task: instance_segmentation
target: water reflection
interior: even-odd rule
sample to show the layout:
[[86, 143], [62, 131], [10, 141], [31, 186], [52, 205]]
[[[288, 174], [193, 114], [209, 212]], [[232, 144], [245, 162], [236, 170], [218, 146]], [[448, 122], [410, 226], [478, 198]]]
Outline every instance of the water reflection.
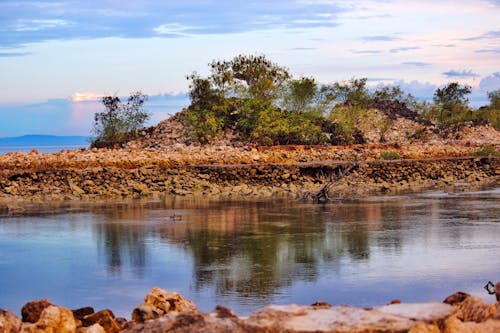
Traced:
[[[63, 299], [82, 299], [78, 305], [92, 305], [99, 301], [112, 308], [128, 304], [125, 314], [141, 300], [147, 290], [154, 286], [181, 291], [207, 311], [220, 302], [246, 313], [269, 302], [306, 303], [320, 298], [327, 301], [366, 306], [383, 303], [395, 297], [416, 301], [459, 290], [470, 291], [463, 287], [479, 284], [500, 275], [500, 263], [497, 255], [484, 262], [485, 257], [500, 250], [496, 235], [500, 234], [500, 190], [472, 194], [367, 198], [363, 200], [341, 201], [326, 205], [316, 205], [280, 200], [256, 202], [231, 202], [172, 198], [161, 201], [89, 204], [81, 203], [67, 203], [39, 210], [43, 215], [35, 215], [36, 207], [32, 207], [33, 215], [16, 217], [0, 217], [0, 300], [22, 302], [39, 296], [54, 299], [58, 294]], [[34, 284], [23, 291], [27, 294], [20, 301], [16, 291], [25, 287], [18, 279], [23, 270], [21, 264], [39, 271], [39, 285]], [[88, 293], [98, 288], [103, 292], [103, 300], [89, 299]], [[50, 279], [59, 281], [54, 288], [69, 284], [65, 290], [46, 288]], [[45, 266], [37, 266], [38, 256], [44, 256]], [[112, 295], [114, 305], [104, 295]], [[75, 295], [74, 285], [80, 286]]]

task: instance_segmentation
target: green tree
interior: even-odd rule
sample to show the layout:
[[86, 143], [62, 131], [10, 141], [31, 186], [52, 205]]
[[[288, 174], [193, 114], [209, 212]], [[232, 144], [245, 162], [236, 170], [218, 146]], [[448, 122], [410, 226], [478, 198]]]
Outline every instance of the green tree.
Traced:
[[318, 96], [318, 85], [314, 78], [303, 77], [297, 80], [290, 80], [286, 86], [283, 95], [281, 104], [283, 108], [290, 111], [301, 112], [311, 111], [313, 109], [318, 109], [313, 105]]
[[463, 85], [463, 86], [456, 82], [452, 82], [436, 90], [433, 98], [436, 111], [433, 113], [437, 113], [437, 121], [441, 128], [448, 128], [455, 129], [460, 127], [467, 121], [473, 120], [471, 110], [468, 105], [469, 101], [467, 96], [471, 93], [471, 87], [467, 85]]
[[346, 82], [336, 82], [331, 85], [325, 85], [320, 90], [320, 95], [324, 105], [334, 106], [338, 105], [356, 107], [369, 108], [373, 102], [366, 86], [367, 78], [356, 79], [354, 78]]
[[143, 128], [145, 123], [150, 117], [150, 113], [142, 108], [148, 96], [139, 92], [130, 93], [126, 103], [122, 103], [119, 97], [115, 96], [106, 96], [102, 97], [101, 101], [105, 109], [104, 111], [95, 113], [94, 118], [94, 127], [93, 131], [96, 137], [90, 146], [94, 147], [109, 147], [118, 146], [136, 137], [139, 130]]

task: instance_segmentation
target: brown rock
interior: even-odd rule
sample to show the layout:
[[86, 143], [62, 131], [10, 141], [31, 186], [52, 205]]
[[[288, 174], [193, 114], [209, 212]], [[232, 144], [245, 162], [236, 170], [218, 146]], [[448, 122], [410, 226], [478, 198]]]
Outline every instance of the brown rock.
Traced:
[[87, 327], [97, 323], [98, 324], [103, 327], [106, 333], [114, 333], [119, 332], [121, 328], [119, 324], [115, 321], [115, 317], [112, 311], [108, 309], [105, 309], [85, 316], [82, 320], [83, 326]]
[[40, 319], [35, 323], [24, 323], [22, 326], [21, 333], [76, 333], [76, 324], [72, 312], [67, 308], [50, 305], [41, 312]]
[[21, 320], [9, 311], [7, 310], [0, 309], [0, 332], [5, 333], [16, 333], [20, 331], [22, 323]]
[[226, 307], [219, 305], [217, 305], [215, 309], [215, 314], [217, 318], [237, 318], [237, 317], [236, 313], [232, 310]]
[[84, 307], [78, 309], [72, 310], [75, 319], [82, 320], [86, 316], [94, 313], [95, 312], [93, 308], [91, 307]]
[[470, 295], [466, 293], [462, 292], [457, 292], [447, 297], [443, 302], [447, 304], [453, 305], [463, 302], [466, 298], [470, 297]]
[[22, 321], [25, 322], [34, 323], [38, 321], [43, 310], [53, 304], [46, 299], [42, 299], [44, 300], [39, 300], [31, 301], [27, 303], [23, 306], [21, 311], [22, 317]]
[[412, 327], [408, 332], [409, 333], [441, 333], [441, 332], [438, 326], [431, 324], [422, 323], [418, 323]]
[[77, 329], [76, 333], [106, 333], [105, 329], [100, 325], [98, 324], [94, 324], [88, 327], [81, 327]]
[[453, 314], [454, 308], [447, 304], [435, 302], [436, 303], [425, 303], [417, 304], [419, 303], [411, 304], [407, 303], [393, 304], [374, 308], [374, 310], [384, 313], [395, 315], [404, 318], [406, 318], [420, 322], [433, 323], [443, 323], [446, 318]]
[[496, 283], [494, 288], [497, 302], [500, 302], [500, 282], [498, 282]]
[[173, 312], [156, 320], [151, 320], [144, 323], [138, 323], [122, 331], [123, 333], [156, 332], [171, 332], [186, 333], [190, 332], [209, 333], [217, 332], [238, 333], [245, 333], [250, 331], [245, 330], [240, 319], [236, 318], [219, 318], [215, 315], [202, 313], [197, 311], [189, 311], [185, 312]]
[[196, 306], [190, 301], [181, 296], [179, 293], [173, 292], [168, 292], [160, 288], [153, 288], [145, 298], [143, 304], [132, 311], [132, 317], [133, 321], [138, 322], [144, 322], [145, 320], [157, 318], [165, 314], [172, 312], [179, 312], [192, 311], [196, 310]]
[[451, 317], [446, 321], [443, 333], [496, 333], [500, 332], [500, 321], [496, 320], [488, 320], [484, 322], [480, 323], [472, 322], [463, 322], [455, 317]]
[[471, 296], [466, 298], [463, 302], [459, 303], [455, 306], [457, 310], [457, 318], [458, 318], [465, 322], [469, 321], [473, 321], [478, 323], [486, 320], [493, 317], [496, 311], [496, 305], [485, 304], [481, 299]]

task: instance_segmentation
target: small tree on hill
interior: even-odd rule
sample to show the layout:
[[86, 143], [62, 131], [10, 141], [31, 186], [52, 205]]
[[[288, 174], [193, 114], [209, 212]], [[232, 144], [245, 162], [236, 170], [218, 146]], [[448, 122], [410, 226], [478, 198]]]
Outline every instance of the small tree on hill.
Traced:
[[94, 114], [94, 132], [97, 136], [92, 143], [92, 147], [111, 147], [120, 145], [136, 137], [139, 130], [143, 128], [145, 123], [149, 118], [150, 114], [142, 108], [148, 96], [139, 92], [130, 93], [126, 103], [122, 103], [119, 97], [115, 96], [104, 96], [101, 100], [105, 110]]

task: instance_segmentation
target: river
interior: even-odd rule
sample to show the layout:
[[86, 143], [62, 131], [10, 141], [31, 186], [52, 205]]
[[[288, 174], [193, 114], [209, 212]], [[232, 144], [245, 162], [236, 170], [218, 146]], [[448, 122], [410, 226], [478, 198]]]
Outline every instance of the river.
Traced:
[[456, 291], [466, 291], [491, 302], [495, 300], [482, 288], [489, 280], [500, 281], [500, 188], [481, 191], [453, 193], [435, 192], [402, 196], [383, 196], [341, 201], [320, 205], [280, 199], [257, 201], [225, 201], [202, 198], [171, 198], [160, 201], [134, 201], [99, 203], [34, 204], [26, 207], [24, 214], [16, 216], [0, 215], [0, 307], [18, 314], [23, 304], [30, 300], [47, 298], [56, 304], [72, 308], [90, 305], [97, 309], [110, 308], [118, 315], [130, 318], [130, 314], [153, 286], [179, 292], [196, 303], [202, 311], [211, 311], [218, 303], [232, 308], [240, 315], [246, 315], [267, 304], [310, 304], [319, 300], [331, 303], [367, 307], [384, 304], [394, 299], [410, 302], [437, 301]]

